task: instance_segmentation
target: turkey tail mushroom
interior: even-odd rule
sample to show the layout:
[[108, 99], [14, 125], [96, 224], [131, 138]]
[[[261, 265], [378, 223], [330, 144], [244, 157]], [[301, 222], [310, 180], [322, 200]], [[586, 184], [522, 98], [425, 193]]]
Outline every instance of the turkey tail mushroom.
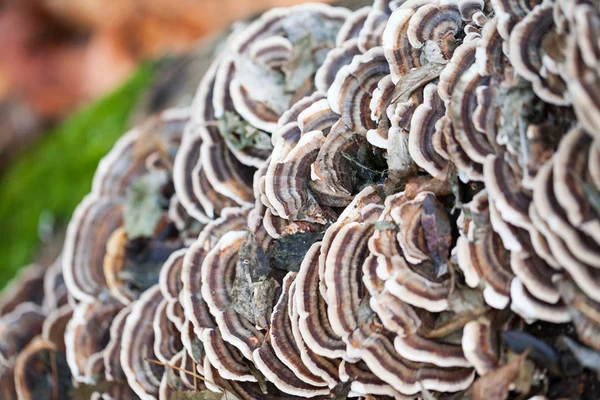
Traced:
[[[90, 191], [73, 213], [60, 258], [49, 267], [29, 266], [5, 291], [0, 300], [0, 397], [9, 399], [60, 398], [91, 388], [93, 399], [157, 399], [218, 396], [245, 399], [347, 398], [422, 398], [477, 397], [486, 384], [521, 397], [569, 397], [562, 389], [577, 387], [579, 396], [589, 396], [598, 381], [590, 373], [559, 374], [536, 354], [537, 347], [555, 346], [562, 367], [574, 357], [587, 367], [582, 355], [600, 351], [600, 61], [600, 14], [596, 3], [585, 0], [378, 0], [355, 11], [323, 4], [306, 4], [272, 10], [232, 30], [199, 83], [191, 107], [160, 112], [125, 134], [99, 164]], [[526, 360], [506, 338], [507, 330], [536, 342]], [[561, 335], [568, 338], [569, 351], [561, 347]]]

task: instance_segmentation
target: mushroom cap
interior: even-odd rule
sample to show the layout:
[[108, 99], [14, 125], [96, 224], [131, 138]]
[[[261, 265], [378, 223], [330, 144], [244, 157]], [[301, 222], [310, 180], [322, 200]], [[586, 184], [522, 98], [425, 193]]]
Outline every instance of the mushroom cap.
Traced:
[[410, 2], [401, 6], [392, 12], [388, 20], [382, 35], [382, 44], [392, 77], [393, 82], [397, 83], [403, 75], [407, 74], [409, 71], [422, 65], [420, 58], [421, 50], [413, 47], [410, 44], [407, 31], [411, 18], [415, 13], [419, 6], [429, 4], [428, 0]]
[[564, 211], [556, 200], [555, 190], [552, 181], [553, 173], [550, 161], [540, 169], [536, 178], [536, 189], [534, 193], [532, 205], [529, 210], [530, 216], [536, 217], [536, 228], [543, 234], [550, 245], [554, 257], [559, 263], [572, 277], [579, 286], [593, 299], [598, 299], [597, 292], [593, 289], [597, 284], [597, 262], [596, 253], [598, 249], [598, 243], [583, 232], [579, 231], [568, 222]]
[[466, 324], [463, 331], [462, 342], [462, 347], [465, 356], [474, 367], [478, 374], [482, 376], [491, 371], [497, 368], [499, 362], [497, 350], [495, 343], [494, 331], [488, 318], [479, 320], [471, 321]]
[[271, 317], [270, 331], [269, 333], [272, 347], [278, 359], [288, 368], [292, 371], [297, 378], [306, 383], [313, 386], [320, 387], [328, 386], [327, 382], [320, 377], [312, 373], [303, 361], [300, 350], [294, 337], [291, 318], [288, 311], [291, 298], [291, 287], [296, 277], [296, 273], [291, 272], [286, 275], [283, 282], [281, 294], [273, 310]]
[[70, 371], [67, 365], [64, 353], [60, 352], [53, 343], [38, 336], [26, 346], [16, 359], [14, 370], [14, 375], [16, 392], [19, 399], [29, 400], [40, 399], [50, 399], [56, 395], [60, 398], [67, 398], [71, 389], [72, 384]]
[[0, 394], [3, 399], [10, 400], [17, 400], [17, 396], [15, 384], [14, 373], [14, 367], [7, 365], [0, 365]]
[[[358, 38], [362, 30], [370, 12], [372, 11], [372, 7], [368, 6], [364, 6], [354, 11], [348, 16], [343, 24], [339, 30], [336, 40], [336, 48], [338, 48], [348, 41]], [[318, 85], [316, 89], [319, 89]]]
[[182, 289], [179, 297], [184, 310], [185, 318], [190, 321], [196, 334], [200, 336], [204, 328], [214, 328], [216, 324], [202, 295], [202, 265], [205, 258], [208, 253], [215, 245], [222, 236], [229, 231], [236, 231], [241, 229], [245, 226], [247, 217], [248, 209], [232, 208], [224, 211], [223, 215], [219, 218], [210, 223], [203, 229], [198, 238], [189, 248], [184, 257], [181, 271]]
[[0, 334], [3, 339], [0, 345], [0, 364], [10, 364], [18, 355], [27, 344], [36, 336], [41, 333], [46, 314], [40, 305], [30, 302], [26, 302], [18, 305], [11, 312], [0, 317]]
[[390, 73], [389, 66], [386, 61], [382, 47], [375, 47], [362, 54], [355, 55], [350, 64], [341, 68], [327, 92], [327, 98], [333, 112], [339, 114], [346, 125], [359, 131], [374, 128], [374, 123], [369, 117], [370, 113], [369, 106], [373, 92], [377, 87], [380, 80]]
[[[231, 44], [231, 58], [234, 69], [233, 77], [225, 88], [226, 95], [230, 95], [234, 110], [253, 126], [266, 132], [273, 132], [277, 125], [278, 118], [293, 102], [294, 97], [306, 91], [306, 81], [312, 86], [311, 71], [302, 62], [304, 47], [312, 50], [310, 56], [316, 68], [323, 63], [327, 51], [324, 47], [335, 46], [338, 32], [350, 14], [347, 9], [320, 4], [304, 4], [285, 9], [281, 8], [268, 11], [235, 36]], [[272, 37], [286, 37], [293, 48], [294, 55], [280, 68], [284, 73], [260, 68], [251, 57], [254, 46]], [[222, 70], [230, 68], [227, 62], [219, 68]], [[221, 116], [221, 110], [217, 110], [217, 117]]]
[[[375, 219], [358, 222], [348, 222], [341, 227], [330, 244], [326, 252], [321, 257], [325, 259], [325, 270], [323, 275], [326, 287], [327, 311], [332, 330], [344, 340], [357, 327], [359, 306], [362, 295], [362, 282], [360, 278], [361, 267], [368, 254], [368, 240], [374, 229]], [[348, 249], [353, 249], [351, 255], [347, 253]]]
[[168, 318], [167, 309], [169, 302], [163, 298], [157, 307], [154, 313], [152, 326], [154, 331], [154, 337], [153, 352], [157, 359], [163, 363], [169, 363], [172, 358], [183, 349], [180, 333], [175, 324]]
[[123, 224], [123, 200], [100, 197], [94, 194], [89, 194], [77, 207], [67, 230], [62, 259], [64, 280], [70, 294], [78, 300], [90, 303], [94, 302], [96, 298], [106, 287], [106, 279], [104, 275], [104, 257], [108, 241], [112, 233]]
[[323, 381], [327, 383], [330, 388], [334, 387], [339, 381], [339, 360], [325, 357], [319, 355], [313, 351], [307, 346], [299, 324], [300, 320], [300, 311], [296, 304], [296, 279], [290, 286], [287, 312], [290, 317], [292, 334], [299, 352], [303, 364], [310, 372]]
[[[176, 154], [173, 170], [173, 177], [175, 190], [183, 206], [192, 217], [201, 222], [206, 223], [219, 214], [222, 209], [248, 200], [246, 177], [244, 173], [245, 168], [238, 169], [240, 165], [224, 147], [223, 139], [220, 135], [218, 128], [214, 126], [216, 119], [212, 105], [212, 98], [219, 61], [216, 60], [202, 79], [192, 106], [192, 119], [186, 127], [180, 148]], [[207, 157], [201, 157], [202, 149], [207, 146], [217, 152]]]
[[256, 382], [257, 380], [248, 366], [245, 362], [243, 356], [238, 349], [229, 343], [224, 341], [219, 331], [214, 329], [205, 329], [202, 333], [202, 340], [206, 354], [211, 366], [216, 369], [221, 377], [225, 379], [246, 382]]
[[236, 266], [238, 262], [238, 253], [246, 237], [246, 231], [231, 231], [224, 234], [206, 256], [202, 264], [202, 286], [201, 290], [203, 298], [206, 302], [211, 313], [214, 317], [223, 339], [241, 351], [245, 358], [252, 360], [252, 352], [259, 347], [263, 340], [264, 335], [245, 317], [237, 313], [233, 307], [232, 289], [236, 274]]
[[199, 154], [203, 143], [202, 138], [198, 135], [189, 133], [183, 136], [182, 142], [175, 159], [173, 177], [175, 189], [179, 203], [184, 208], [186, 213], [196, 220], [203, 222], [208, 222], [209, 218], [201, 203], [194, 193], [192, 172], [198, 163]]
[[345, 41], [327, 53], [327, 55], [323, 63], [316, 72], [315, 77], [315, 85], [318, 91], [326, 94], [336, 78], [337, 73], [342, 67], [350, 64], [355, 56], [361, 54], [361, 50], [359, 49], [358, 40], [354, 38]]
[[46, 270], [41, 266], [33, 264], [19, 270], [18, 274], [4, 287], [0, 296], [0, 317], [13, 311], [20, 303], [29, 302], [37, 304], [42, 304], [42, 299], [45, 294], [43, 288]]
[[110, 338], [103, 352], [103, 358], [105, 374], [106, 381], [123, 382], [127, 380], [121, 364], [120, 357], [124, 329], [127, 317], [130, 313], [133, 306], [130, 304], [119, 311], [113, 319], [110, 328]]
[[511, 295], [513, 300], [511, 303], [511, 309], [518, 314], [528, 322], [532, 322], [538, 320], [548, 321], [554, 323], [566, 323], [570, 321], [571, 317], [566, 306], [562, 303], [552, 304], [541, 301], [532, 295], [525, 287], [519, 278], [514, 278], [511, 284]]
[[295, 303], [298, 309], [299, 318], [298, 323], [300, 333], [307, 347], [316, 354], [328, 358], [340, 358], [344, 356], [345, 352], [345, 347], [344, 343], [338, 335], [332, 329], [327, 316], [327, 305], [324, 299], [319, 292], [319, 260], [322, 244], [318, 242], [310, 247], [301, 265], [296, 281]]
[[374, 374], [389, 384], [396, 390], [405, 395], [412, 395], [421, 391], [421, 384], [427, 389], [452, 392], [463, 390], [470, 386], [474, 378], [474, 372], [469, 368], [442, 368], [426, 365], [412, 363], [399, 355], [394, 348], [392, 342], [382, 334], [374, 332], [366, 323], [352, 333], [351, 340], [352, 346], [348, 347], [349, 356], [362, 359]]
[[[449, 227], [446, 214], [431, 192], [421, 192], [413, 201], [406, 199], [404, 191], [387, 198], [377, 224], [386, 224], [392, 228], [376, 229], [369, 240], [369, 249], [374, 256], [363, 265], [363, 281], [373, 296], [385, 292], [384, 296], [394, 296], [397, 300], [434, 312], [444, 311], [448, 306], [449, 282], [447, 276], [437, 277], [435, 265], [431, 260], [435, 259], [440, 267], [445, 263], [449, 249]], [[378, 299], [372, 299], [374, 307], [387, 307], [378, 305]]]
[[145, 357], [155, 358], [153, 348], [155, 337], [153, 326], [154, 312], [163, 297], [158, 286], [154, 285], [143, 293], [141, 297], [135, 302], [126, 318], [121, 340], [120, 363], [130, 388], [142, 399], [157, 399], [160, 384], [165, 368], [150, 362]]
[[395, 399], [405, 400], [412, 399], [412, 396], [405, 396], [397, 391], [370, 371], [368, 367], [361, 361], [354, 363], [342, 361], [340, 365], [340, 377], [343, 383], [350, 384], [351, 394], [360, 395], [374, 395], [389, 396]]
[[545, 53], [554, 50], [545, 48], [548, 46], [558, 46], [558, 43], [547, 44], [546, 38], [550, 30], [554, 27], [553, 4], [549, 2], [545, 2], [536, 6], [520, 21], [514, 26], [510, 34], [508, 56], [515, 71], [533, 84], [533, 89], [540, 98], [547, 102], [565, 106], [571, 103], [570, 95], [566, 84], [560, 75], [544, 70]]
[[183, 286], [183, 282], [181, 280], [181, 272], [183, 267], [184, 257], [188, 250], [187, 248], [184, 248], [171, 253], [161, 268], [159, 278], [159, 285], [161, 292], [166, 300], [170, 303], [178, 302], [178, 298]]
[[[249, 399], [324, 398], [328, 396], [413, 398], [433, 392], [467, 391], [476, 373], [482, 376], [499, 370], [503, 353], [496, 332], [539, 320], [552, 324], [571, 323], [581, 344], [600, 350], [600, 228], [596, 194], [600, 189], [600, 85], [600, 12], [588, 2], [482, 0], [379, 0], [354, 12], [318, 3], [275, 9], [234, 30], [201, 80], [191, 108], [164, 111], [125, 134], [99, 165], [90, 195], [80, 203], [69, 226], [62, 256], [51, 268], [28, 268], [0, 300], [0, 398], [34, 398], [66, 393], [72, 381], [89, 384], [110, 383], [91, 394], [93, 399], [154, 399], [207, 390]], [[129, 232], [130, 192], [143, 177], [158, 173], [166, 178], [160, 186], [159, 222], [149, 237], [135, 238]], [[128, 278], [138, 272], [149, 277], [143, 284]], [[51, 360], [66, 370], [57, 380]], [[185, 371], [201, 373], [203, 383]]]
[[320, 207], [310, 204], [315, 202], [307, 187], [311, 163], [315, 161], [320, 148], [326, 140], [321, 131], [312, 131], [302, 136], [296, 145], [285, 157], [282, 161], [277, 163], [274, 169], [272, 180], [267, 174], [266, 187], [266, 193], [270, 204], [281, 218], [296, 220], [303, 208], [307, 209], [302, 219], [309, 222], [324, 223], [325, 219]]
[[106, 244], [106, 251], [103, 262], [103, 271], [106, 282], [106, 286], [110, 292], [112, 296], [122, 303], [126, 305], [139, 296], [139, 292], [130, 287], [121, 276], [121, 273], [124, 268], [127, 250], [128, 240], [127, 232], [122, 225], [112, 232]]
[[467, 284], [472, 287], [476, 287], [482, 279], [485, 283], [484, 295], [487, 303], [494, 308], [502, 309], [506, 307], [510, 299], [510, 284], [514, 275], [510, 268], [508, 252], [502, 247], [501, 241], [498, 235], [492, 232], [488, 232], [482, 239], [472, 242], [461, 236], [458, 240], [456, 250], [459, 266], [465, 274]]
[[65, 304], [59, 308], [51, 310], [44, 321], [42, 327], [41, 337], [45, 340], [54, 344], [58, 352], [64, 353], [66, 352], [65, 339], [65, 333], [69, 322], [73, 315], [73, 310], [70, 304]]
[[172, 157], [180, 143], [183, 130], [189, 119], [189, 108], [166, 110], [155, 116], [151, 117], [138, 127], [126, 133], [117, 142], [108, 154], [100, 162], [92, 182], [92, 192], [101, 197], [119, 198], [125, 196], [127, 188], [138, 178], [148, 171], [148, 157], [152, 157], [156, 161], [169, 164], [173, 161]]
[[440, 127], [437, 122], [445, 113], [445, 108], [439, 94], [438, 85], [431, 83], [424, 87], [423, 102], [414, 111], [411, 121], [409, 136], [409, 151], [412, 158], [417, 165], [425, 170], [431, 175], [436, 178], [442, 176], [446, 166], [447, 160], [435, 150], [433, 136], [442, 134], [437, 131]]
[[[103, 352], [110, 339], [110, 329], [112, 320], [123, 306], [110, 298], [108, 301], [90, 304], [82, 302], [74, 308], [72, 317], [67, 326], [65, 334], [66, 358], [74, 379], [80, 383], [92, 384], [102, 379], [104, 375]], [[95, 365], [101, 363], [100, 371], [97, 371]]]
[[[592, 164], [597, 157], [598, 150], [592, 137], [580, 127], [575, 127], [566, 133], [559, 146], [552, 162], [553, 166], [553, 183], [556, 199], [566, 215], [567, 219], [572, 226], [596, 242], [600, 241], [600, 223], [597, 215], [585, 193], [583, 186], [587, 184], [596, 187], [597, 183], [593, 178], [596, 173], [595, 168], [596, 166]], [[581, 181], [572, 179], [572, 175], [581, 177]]]
[[531, 202], [531, 196], [527, 191], [523, 190], [508, 162], [501, 157], [489, 155], [484, 162], [484, 177], [489, 197], [493, 202], [503, 221], [517, 227], [528, 229], [531, 223], [529, 217], [528, 209]]
[[370, 7], [362, 28], [358, 35], [358, 41], [361, 52], [365, 52], [374, 47], [382, 45], [382, 36], [390, 14], [396, 6], [395, 6], [393, 1], [383, 0], [375, 0], [372, 7]]
[[44, 297], [42, 305], [47, 309], [51, 310], [59, 308], [66, 304], [67, 304], [68, 291], [63, 277], [61, 257], [59, 257], [53, 264], [49, 266], [45, 272], [43, 279], [43, 293]]

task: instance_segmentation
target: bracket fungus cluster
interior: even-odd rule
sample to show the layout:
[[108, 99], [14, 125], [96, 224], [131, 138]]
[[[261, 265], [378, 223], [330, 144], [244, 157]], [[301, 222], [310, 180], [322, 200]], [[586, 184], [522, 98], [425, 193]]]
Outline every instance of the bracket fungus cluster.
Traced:
[[[510, 390], [524, 398], [567, 397], [557, 353], [568, 348], [578, 367], [599, 370], [600, 324], [600, 8], [596, 1], [427, 0], [379, 1], [355, 11], [317, 3], [274, 9], [248, 24], [236, 27], [202, 79], [191, 108], [167, 110], [126, 134], [99, 165], [91, 192], [74, 212], [60, 259], [51, 268], [29, 267], [0, 300], [0, 391], [2, 399], [59, 399], [87, 389], [95, 399], [177, 399], [195, 392], [244, 399], [336, 398], [480, 398], [488, 386], [490, 400], [508, 398]], [[573, 379], [580, 391], [590, 382]]]

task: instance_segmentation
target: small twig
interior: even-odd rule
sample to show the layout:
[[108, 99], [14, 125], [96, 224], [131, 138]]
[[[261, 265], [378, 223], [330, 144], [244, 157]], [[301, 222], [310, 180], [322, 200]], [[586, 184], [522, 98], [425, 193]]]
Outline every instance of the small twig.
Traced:
[[449, 320], [441, 324], [429, 332], [427, 332], [424, 336], [429, 339], [443, 338], [462, 328], [469, 322], [475, 320], [486, 313], [488, 310], [488, 308], [484, 306], [475, 309], [470, 312], [462, 314], [457, 314]]
[[143, 359], [150, 363], [161, 366], [166, 367], [179, 371], [183, 372], [194, 377], [195, 380], [198, 379], [211, 384], [222, 389], [226, 400], [228, 400], [227, 390], [221, 387], [215, 383], [206, 379], [206, 378], [199, 374], [171, 364], [160, 362], [162, 361], [145, 358]]
[[451, 260], [447, 260], [448, 269], [450, 274], [450, 289], [449, 293], [447, 297], [449, 298], [451, 297], [455, 289], [456, 279], [456, 272], [454, 269], [454, 267], [450, 261]]
[[[198, 389], [198, 385], [197, 378], [196, 376], [193, 376], [193, 380], [194, 388], [197, 392]], [[194, 366], [194, 370], [197, 371], [197, 365], [195, 361], [195, 360], [192, 359], [192, 362]]]
[[204, 381], [214, 384], [214, 383], [207, 380], [201, 375], [197, 374], [196, 373], [177, 366], [170, 364], [164, 363], [158, 360], [148, 359], [150, 358], [144, 358], [144, 360], [153, 364], [158, 365], [165, 367], [171, 368], [175, 370], [183, 372], [201, 380]]
[[218, 129], [218, 121], [203, 121], [197, 124], [200, 126], [207, 127], [217, 127]]

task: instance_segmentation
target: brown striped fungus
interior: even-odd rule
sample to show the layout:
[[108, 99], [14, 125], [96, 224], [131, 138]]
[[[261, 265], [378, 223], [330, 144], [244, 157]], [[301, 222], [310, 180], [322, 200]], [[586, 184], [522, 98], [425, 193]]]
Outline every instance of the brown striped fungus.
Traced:
[[505, 387], [521, 398], [546, 398], [559, 376], [553, 346], [579, 346], [576, 354], [600, 351], [600, 8], [593, 0], [375, 0], [374, 4], [353, 10], [316, 3], [270, 10], [246, 25], [236, 25], [200, 81], [191, 108], [167, 110], [124, 135], [99, 165], [91, 191], [73, 214], [60, 260], [48, 269], [28, 267], [0, 298], [0, 398], [36, 399], [91, 388], [96, 399], [157, 399], [196, 398], [283, 399], [305, 398], [432, 399], [467, 398], [514, 366], [517, 355], [530, 346], [528, 364]]

